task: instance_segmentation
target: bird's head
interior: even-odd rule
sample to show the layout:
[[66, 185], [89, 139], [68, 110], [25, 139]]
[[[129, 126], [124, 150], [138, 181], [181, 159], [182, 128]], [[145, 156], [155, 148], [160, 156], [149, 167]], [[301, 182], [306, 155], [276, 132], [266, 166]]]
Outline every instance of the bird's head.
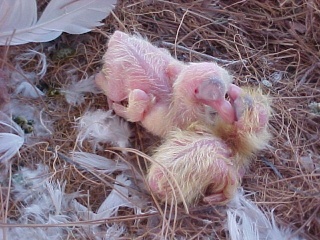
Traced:
[[174, 84], [174, 93], [177, 98], [176, 100], [184, 103], [188, 106], [193, 107], [199, 107], [202, 105], [207, 105], [211, 107], [224, 117], [228, 119], [232, 122], [234, 118], [230, 103], [226, 99], [226, 95], [230, 86], [232, 82], [232, 76], [223, 68], [219, 66], [215, 63], [207, 62], [202, 62], [200, 63], [192, 63], [188, 65], [182, 70]]

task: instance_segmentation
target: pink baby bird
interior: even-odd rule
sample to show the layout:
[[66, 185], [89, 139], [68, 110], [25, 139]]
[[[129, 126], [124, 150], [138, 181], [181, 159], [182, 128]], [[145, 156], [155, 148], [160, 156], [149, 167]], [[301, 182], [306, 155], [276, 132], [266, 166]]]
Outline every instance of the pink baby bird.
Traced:
[[[225, 95], [232, 84], [232, 78], [225, 69], [212, 62], [191, 63], [187, 64], [173, 58], [167, 50], [155, 46], [141, 37], [136, 35], [132, 36], [117, 30], [111, 37], [108, 44], [108, 48], [104, 56], [104, 63], [102, 71], [97, 75], [96, 80], [97, 85], [104, 91], [108, 98], [109, 106], [114, 110], [116, 114], [123, 117], [127, 120], [133, 122], [141, 122], [142, 126], [152, 133], [159, 136], [165, 136], [168, 132], [177, 127], [181, 129], [186, 129], [193, 121], [205, 121], [205, 104], [216, 110], [225, 121], [232, 122], [235, 120], [235, 112], [229, 102], [225, 100]], [[123, 101], [127, 101], [127, 105], [123, 105]]]
[[246, 89], [241, 89], [233, 85], [228, 92], [232, 106], [236, 114], [234, 123], [228, 123], [222, 118], [218, 118], [215, 125], [206, 125], [195, 123], [185, 130], [174, 130], [169, 133], [163, 143], [156, 150], [152, 157], [153, 161], [150, 167], [147, 178], [152, 191], [160, 200], [178, 204], [184, 202], [188, 205], [192, 204], [201, 199], [212, 204], [223, 204], [231, 200], [240, 184], [244, 171], [249, 164], [253, 154], [267, 145], [270, 135], [267, 126], [270, 113], [269, 99], [258, 90]]

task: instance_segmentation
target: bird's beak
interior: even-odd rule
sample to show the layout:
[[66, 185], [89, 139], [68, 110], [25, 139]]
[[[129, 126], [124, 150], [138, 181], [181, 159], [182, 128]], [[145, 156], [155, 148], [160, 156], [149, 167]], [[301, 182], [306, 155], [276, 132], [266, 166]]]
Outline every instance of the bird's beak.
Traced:
[[235, 122], [236, 120], [236, 114], [234, 108], [231, 104], [230, 102], [225, 99], [221, 99], [223, 100], [218, 100], [209, 102], [207, 105], [211, 107], [215, 110], [216, 110], [220, 117], [227, 123], [231, 124]]
[[201, 83], [196, 90], [195, 95], [198, 100], [202, 103], [211, 107], [215, 110], [216, 110], [222, 119], [228, 123], [232, 124], [236, 119], [235, 112], [233, 107], [229, 101], [227, 101], [225, 97], [228, 90], [228, 89], [224, 81], [220, 79], [214, 78], [213, 79], [209, 79]]

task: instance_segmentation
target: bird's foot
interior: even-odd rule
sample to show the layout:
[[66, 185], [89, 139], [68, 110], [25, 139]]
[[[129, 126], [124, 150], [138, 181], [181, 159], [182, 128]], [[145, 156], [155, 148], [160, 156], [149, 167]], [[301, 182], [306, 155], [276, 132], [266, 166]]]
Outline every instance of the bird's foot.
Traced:
[[116, 114], [128, 120], [128, 121], [135, 122], [142, 121], [144, 118], [145, 113], [153, 102], [154, 102], [154, 98], [150, 96], [142, 90], [138, 89], [134, 89], [129, 93], [128, 100], [128, 106], [126, 107], [118, 103], [114, 103], [113, 102], [112, 107]]

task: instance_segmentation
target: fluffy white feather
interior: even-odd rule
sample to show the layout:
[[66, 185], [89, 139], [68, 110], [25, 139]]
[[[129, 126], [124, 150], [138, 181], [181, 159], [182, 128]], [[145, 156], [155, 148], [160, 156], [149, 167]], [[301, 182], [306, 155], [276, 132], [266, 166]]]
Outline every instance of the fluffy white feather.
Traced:
[[94, 79], [94, 75], [90, 77], [82, 80], [78, 82], [74, 82], [61, 90], [61, 91], [65, 96], [68, 103], [75, 106], [82, 104], [85, 100], [85, 93], [92, 93], [96, 94], [101, 92], [96, 85]]
[[126, 229], [123, 225], [113, 224], [110, 227], [109, 225], [105, 235], [103, 239], [113, 240], [117, 240], [125, 233]]
[[102, 25], [100, 21], [106, 17], [114, 7], [116, 0], [51, 0], [43, 12], [38, 21], [37, 20], [37, 8], [35, 0], [0, 0], [0, 45], [17, 45], [32, 42], [45, 42], [50, 41], [60, 36], [63, 31], [72, 34], [80, 34], [91, 31], [94, 27]]
[[48, 68], [47, 62], [47, 58], [45, 54], [37, 51], [33, 49], [29, 49], [28, 51], [19, 55], [18, 55], [14, 58], [15, 62], [19, 63], [20, 66], [23, 66], [24, 64], [29, 62], [34, 59], [38, 57], [40, 59], [36, 60], [38, 61], [37, 67], [36, 65], [35, 69], [40, 69], [38, 73], [37, 74], [41, 80], [43, 78], [47, 71], [47, 66]]
[[293, 232], [289, 229], [279, 228], [275, 222], [273, 214], [271, 212], [271, 220], [267, 217], [266, 213], [261, 210], [252, 202], [245, 197], [243, 189], [240, 189], [237, 193], [232, 201], [228, 204], [227, 215], [227, 227], [231, 240], [272, 240], [276, 239], [289, 240], [302, 240], [302, 238], [296, 237], [291, 236]]
[[[78, 202], [75, 198], [80, 196], [80, 193], [65, 194], [65, 183], [51, 181], [49, 177], [48, 168], [40, 163], [36, 169], [23, 168], [13, 175], [13, 195], [18, 207], [22, 205], [19, 209], [20, 216], [18, 215], [16, 220], [8, 219], [8, 223], [25, 224], [45, 224], [43, 225], [83, 221], [96, 220], [116, 215], [120, 206], [134, 207], [129, 201], [129, 196], [127, 187], [131, 182], [125, 175], [121, 174], [117, 176], [114, 188], [96, 213], [93, 212], [83, 205]], [[77, 239], [84, 235], [93, 237], [89, 239], [101, 240], [106, 239], [118, 239], [126, 230], [124, 226], [116, 224], [105, 225], [103, 224], [88, 225], [80, 226], [75, 229], [62, 226], [58, 227], [42, 228], [23, 228], [17, 227], [10, 229], [7, 234], [10, 239], [65, 239], [69, 239], [68, 236], [72, 236]], [[117, 185], [122, 183], [124, 186]], [[100, 225], [104, 225], [103, 229]]]
[[10, 117], [2, 112], [0, 112], [0, 163], [7, 163], [19, 150], [23, 144], [24, 142], [24, 133], [20, 126], [15, 123]]
[[33, 84], [36, 82], [36, 73], [34, 72], [26, 72], [20, 67], [23, 65], [22, 63], [17, 61], [15, 65], [15, 71], [12, 71], [10, 74], [10, 83], [13, 88], [22, 82], [27, 81]]
[[14, 174], [12, 179], [13, 187], [14, 199], [17, 201], [23, 201], [26, 203], [31, 203], [38, 195], [38, 194], [43, 192], [45, 188], [44, 184], [45, 180], [48, 176], [48, 169], [45, 165], [39, 164], [38, 166], [37, 164], [35, 169], [30, 169], [25, 167], [21, 168], [18, 172]]
[[14, 92], [14, 94], [18, 95], [20, 94], [24, 96], [24, 97], [33, 98], [38, 98], [40, 96], [44, 96], [45, 94], [35, 86], [28, 82], [24, 81], [25, 82], [21, 82], [16, 88]]
[[8, 232], [7, 236], [11, 237], [6, 239], [15, 240], [27, 239], [38, 240], [61, 240], [65, 233], [64, 229], [58, 227], [54, 228], [26, 228], [17, 227], [10, 229], [9, 234]]
[[36, 0], [0, 0], [0, 24], [1, 22], [0, 28], [0, 32], [2, 33], [13, 30], [19, 28], [25, 28], [34, 25], [37, 19], [37, 9]]
[[[19, 210], [20, 216], [16, 219], [18, 220], [8, 219], [8, 222], [19, 224], [46, 224], [65, 223], [78, 220], [77, 213], [73, 207], [73, 203], [75, 197], [79, 196], [79, 193], [70, 194], [66, 194], [64, 190], [66, 184], [58, 182], [52, 182], [49, 178], [48, 168], [40, 163], [36, 169], [23, 168], [13, 175], [13, 196], [18, 206], [22, 206]], [[22, 228], [16, 227], [11, 229], [8, 233], [9, 239], [68, 239], [68, 232], [72, 230], [65, 227], [41, 228]]]
[[[37, 98], [44, 95], [44, 93], [36, 87], [36, 82], [44, 76], [47, 70], [47, 63], [45, 54], [39, 52], [34, 50], [30, 50], [25, 53], [19, 55], [14, 58], [15, 66], [15, 71], [12, 71], [10, 75], [10, 84], [13, 89], [15, 89], [13, 95], [21, 95], [28, 98]], [[34, 72], [27, 72], [22, 69], [24, 65], [28, 64], [29, 62], [34, 60], [36, 58], [37, 63]], [[40, 56], [38, 60], [36, 56]]]
[[103, 203], [102, 203], [97, 212], [96, 219], [99, 219], [108, 218], [112, 216], [117, 215], [118, 209], [121, 207], [130, 207], [132, 208], [133, 206], [129, 199], [129, 191], [127, 187], [131, 185], [131, 180], [130, 180], [123, 174], [119, 174], [116, 178], [116, 182], [113, 189]]
[[51, 212], [55, 215], [57, 215], [61, 214], [62, 210], [62, 206], [64, 199], [64, 192], [66, 183], [65, 182], [61, 184], [59, 182], [55, 183], [50, 182], [46, 181], [46, 188], [48, 192], [48, 196], [49, 195], [52, 202], [53, 208], [54, 206], [54, 211]]
[[76, 162], [82, 166], [86, 168], [93, 168], [97, 169], [102, 170], [104, 174], [110, 174], [116, 171], [124, 171], [130, 169], [130, 168], [126, 163], [109, 159], [95, 154], [84, 152], [72, 152], [72, 159]]
[[87, 111], [83, 116], [78, 119], [78, 133], [77, 140], [81, 147], [84, 141], [87, 140], [92, 144], [94, 150], [99, 149], [101, 143], [110, 143], [116, 146], [123, 147], [127, 147], [129, 143], [129, 138], [131, 134], [129, 128], [128, 123], [124, 121], [117, 116], [113, 114], [111, 110], [107, 111], [99, 110], [94, 111]]

